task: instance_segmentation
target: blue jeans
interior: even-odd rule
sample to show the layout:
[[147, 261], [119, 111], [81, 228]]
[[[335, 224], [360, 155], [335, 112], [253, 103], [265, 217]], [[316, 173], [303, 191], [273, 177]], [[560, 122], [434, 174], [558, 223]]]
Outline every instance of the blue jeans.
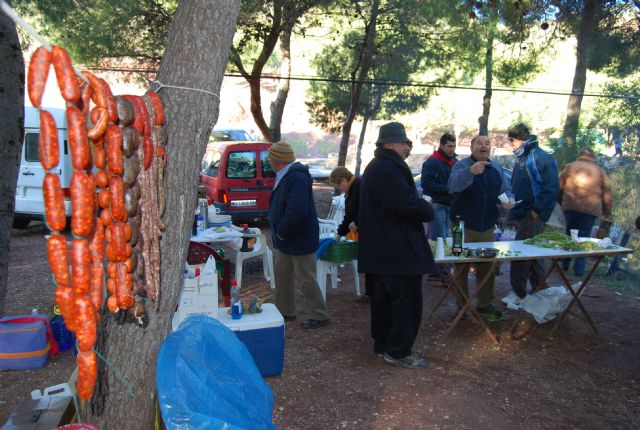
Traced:
[[[579, 237], [590, 237], [592, 228], [595, 222], [596, 216], [588, 214], [572, 211], [564, 212], [566, 223], [566, 234], [570, 236], [570, 229], [579, 229]], [[576, 257], [574, 260], [573, 271], [576, 276], [584, 276], [586, 262], [584, 257]], [[571, 259], [562, 259], [562, 265], [564, 270], [568, 270]]]
[[433, 221], [429, 223], [429, 239], [435, 240], [439, 237], [445, 238], [451, 236], [450, 225], [450, 208], [451, 207], [436, 203], [431, 203], [434, 210], [434, 217]]

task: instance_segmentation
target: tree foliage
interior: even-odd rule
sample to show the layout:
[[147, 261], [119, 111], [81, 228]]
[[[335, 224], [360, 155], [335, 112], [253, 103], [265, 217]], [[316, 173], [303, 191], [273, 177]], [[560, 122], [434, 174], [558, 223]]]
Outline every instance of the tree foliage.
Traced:
[[77, 0], [13, 0], [17, 8], [23, 13], [29, 15], [38, 21], [40, 31], [47, 39], [66, 48], [76, 61], [88, 64], [97, 64], [106, 58], [132, 57], [142, 61], [159, 62], [165, 47], [168, 30], [178, 5], [178, 0], [120, 0], [116, 2], [107, 0], [93, 0], [90, 4]]

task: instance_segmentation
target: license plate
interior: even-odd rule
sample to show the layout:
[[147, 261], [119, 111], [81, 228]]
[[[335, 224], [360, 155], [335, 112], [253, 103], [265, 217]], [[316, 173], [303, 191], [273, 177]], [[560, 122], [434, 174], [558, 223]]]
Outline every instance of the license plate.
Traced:
[[237, 207], [235, 208], [245, 207], [249, 207], [256, 206], [256, 202], [255, 198], [250, 200], [231, 200], [231, 207]]

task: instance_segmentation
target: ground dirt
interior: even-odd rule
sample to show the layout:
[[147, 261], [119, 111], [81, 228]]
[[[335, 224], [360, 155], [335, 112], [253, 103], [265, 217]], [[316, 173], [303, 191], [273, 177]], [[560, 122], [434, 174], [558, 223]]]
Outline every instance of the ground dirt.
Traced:
[[[413, 349], [429, 359], [428, 369], [410, 370], [387, 364], [373, 353], [368, 304], [354, 303], [355, 289], [351, 267], [341, 269], [338, 289], [327, 289], [327, 299], [331, 315], [331, 325], [312, 331], [303, 330], [298, 323], [306, 318], [299, 302], [298, 322], [286, 323], [285, 363], [283, 375], [266, 379], [275, 394], [274, 424], [283, 429], [640, 429], [640, 341], [638, 326], [640, 299], [636, 294], [619, 294], [607, 288], [605, 278], [596, 278], [583, 295], [584, 304], [597, 324], [600, 334], [595, 334], [585, 322], [571, 315], [564, 320], [552, 340], [548, 338], [551, 324], [539, 325], [527, 318], [519, 328], [517, 340], [507, 335], [515, 314], [506, 321], [489, 323], [501, 336], [497, 346], [477, 325], [464, 320], [450, 335], [437, 319], [425, 319], [443, 289], [440, 283], [425, 278], [423, 285], [424, 297], [423, 325]], [[53, 290], [45, 254], [44, 225], [35, 223], [26, 230], [13, 230], [6, 315], [30, 313], [32, 308], [48, 314], [54, 305]], [[0, 373], [0, 422], [4, 422], [18, 402], [28, 397], [31, 390], [67, 381], [74, 367], [73, 353], [67, 351], [49, 361], [43, 369], [28, 371], [7, 371]], [[271, 290], [264, 280], [259, 262], [246, 265], [243, 280], [247, 294], [270, 298]], [[322, 216], [328, 213], [332, 188], [318, 184], [314, 189], [318, 213]], [[504, 265], [496, 283], [497, 297], [509, 292], [508, 265]], [[450, 298], [437, 312], [441, 320], [451, 320], [455, 308]], [[265, 232], [269, 226], [260, 224]]]

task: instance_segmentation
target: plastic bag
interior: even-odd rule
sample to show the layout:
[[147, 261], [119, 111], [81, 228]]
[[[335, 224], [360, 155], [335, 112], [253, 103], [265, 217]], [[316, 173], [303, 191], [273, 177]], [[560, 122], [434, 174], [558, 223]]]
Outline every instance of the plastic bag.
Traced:
[[[519, 307], [524, 310], [530, 313], [539, 324], [545, 323], [554, 319], [565, 310], [573, 297], [567, 289], [563, 286], [554, 286], [539, 291], [526, 297], [520, 302]], [[581, 281], [571, 286], [575, 292], [581, 287]]]
[[157, 385], [158, 397], [164, 423], [167, 429], [275, 429], [271, 419], [274, 400], [273, 393], [262, 377], [246, 347], [232, 331], [216, 320], [202, 315], [194, 315], [186, 319], [177, 330], [166, 338], [159, 351], [157, 366]]

